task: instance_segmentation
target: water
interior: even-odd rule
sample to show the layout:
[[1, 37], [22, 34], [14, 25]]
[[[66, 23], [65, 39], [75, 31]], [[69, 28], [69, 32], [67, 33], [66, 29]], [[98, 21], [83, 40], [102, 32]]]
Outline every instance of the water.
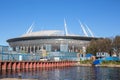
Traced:
[[36, 69], [20, 70], [13, 71], [11, 70], [5, 71], [1, 71], [0, 74], [0, 79], [3, 78], [18, 78], [20, 74], [21, 76], [21, 78], [30, 78], [40, 80], [120, 80], [120, 68], [115, 68], [99, 67], [63, 67], [59, 68], [48, 68]]

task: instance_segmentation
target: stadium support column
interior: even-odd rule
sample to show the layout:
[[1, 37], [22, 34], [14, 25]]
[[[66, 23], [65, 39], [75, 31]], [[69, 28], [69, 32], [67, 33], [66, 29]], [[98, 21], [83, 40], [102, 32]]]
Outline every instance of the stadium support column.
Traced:
[[36, 46], [34, 44], [33, 49], [34, 54], [35, 52], [35, 48]]
[[22, 52], [22, 45], [20, 48], [20, 52]]
[[37, 50], [38, 52], [40, 47], [38, 46], [37, 46]]
[[72, 46], [72, 52], [74, 52], [74, 46]]
[[26, 46], [26, 51], [28, 54], [28, 46]]
[[32, 47], [30, 45], [30, 52], [31, 54], [31, 49]]

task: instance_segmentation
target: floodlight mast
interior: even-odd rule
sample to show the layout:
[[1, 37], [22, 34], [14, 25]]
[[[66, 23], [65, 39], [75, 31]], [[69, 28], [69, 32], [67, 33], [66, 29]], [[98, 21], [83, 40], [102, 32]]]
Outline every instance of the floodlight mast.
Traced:
[[94, 37], [94, 34], [93, 33], [87, 25], [85, 24], [86, 27], [91, 36]]
[[26, 34], [29, 33], [31, 33], [33, 30], [34, 25], [33, 27], [34, 23], [32, 23], [32, 24], [27, 31]]
[[79, 19], [79, 23], [85, 36], [89, 37], [88, 36], [87, 31], [86, 31], [84, 26], [80, 21]]
[[65, 32], [65, 36], [69, 35], [68, 34], [67, 26], [65, 18], [64, 19], [64, 26]]

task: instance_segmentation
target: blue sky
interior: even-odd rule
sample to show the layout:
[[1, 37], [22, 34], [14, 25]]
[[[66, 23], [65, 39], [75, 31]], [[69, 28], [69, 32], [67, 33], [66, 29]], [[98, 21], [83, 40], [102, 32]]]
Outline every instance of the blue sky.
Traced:
[[63, 30], [64, 28], [64, 17], [66, 20], [68, 28], [68, 32], [71, 33], [82, 35], [83, 35], [79, 24], [78, 21], [79, 20], [83, 23], [88, 25], [89, 27], [96, 36], [101, 37], [113, 37], [117, 35], [120, 35], [120, 0], [0, 0], [0, 45], [8, 45], [6, 41], [7, 39], [16, 37], [20, 36], [25, 33], [30, 26], [33, 22], [35, 23], [34, 26], [35, 26], [33, 31], [46, 30], [51, 29], [56, 29]]

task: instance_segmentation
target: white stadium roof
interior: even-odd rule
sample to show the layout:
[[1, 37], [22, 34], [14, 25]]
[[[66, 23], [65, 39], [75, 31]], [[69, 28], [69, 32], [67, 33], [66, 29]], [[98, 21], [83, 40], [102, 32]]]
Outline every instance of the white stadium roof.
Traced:
[[64, 32], [59, 30], [42, 30], [44, 31], [31, 32], [25, 34], [20, 37], [25, 37], [38, 36], [63, 36], [64, 34]]

